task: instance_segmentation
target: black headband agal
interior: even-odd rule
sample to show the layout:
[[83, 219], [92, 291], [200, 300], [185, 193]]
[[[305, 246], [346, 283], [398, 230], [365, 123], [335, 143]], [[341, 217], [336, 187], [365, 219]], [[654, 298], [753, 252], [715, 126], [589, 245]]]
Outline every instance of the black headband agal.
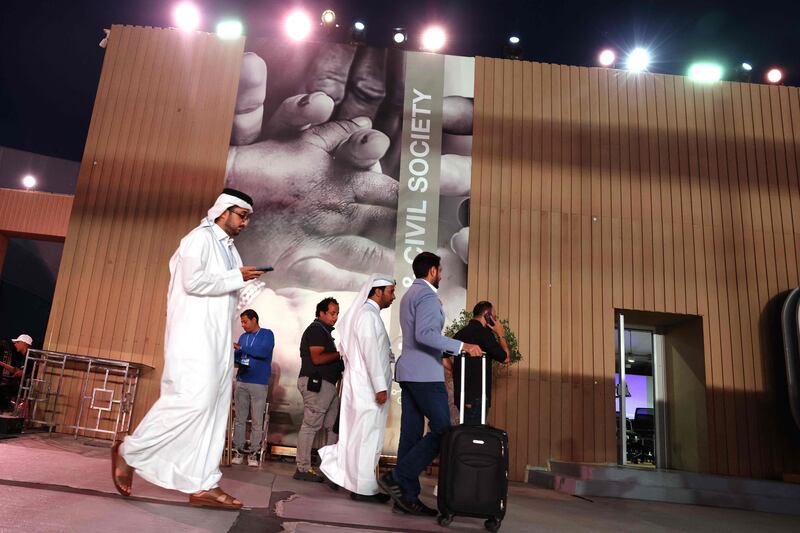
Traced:
[[226, 194], [240, 199], [252, 206], [253, 206], [253, 200], [250, 196], [245, 193], [235, 189], [231, 188], [224, 188], [221, 194]]

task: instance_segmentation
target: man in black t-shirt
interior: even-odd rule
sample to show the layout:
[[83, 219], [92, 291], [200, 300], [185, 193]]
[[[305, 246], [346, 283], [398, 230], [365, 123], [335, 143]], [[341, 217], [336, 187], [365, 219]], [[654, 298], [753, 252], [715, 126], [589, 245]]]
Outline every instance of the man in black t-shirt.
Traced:
[[0, 411], [8, 411], [13, 410], [18, 393], [22, 377], [27, 352], [33, 342], [31, 337], [25, 333], [11, 340], [12, 345], [8, 344], [4, 341], [0, 353], [0, 376]]
[[[486, 381], [486, 414], [487, 418], [491, 400], [492, 367], [491, 361], [497, 361], [505, 364], [509, 363], [509, 350], [504, 335], [504, 328], [495, 315], [493, 304], [487, 301], [482, 301], [477, 303], [473, 309], [473, 317], [467, 325], [455, 334], [454, 338], [465, 343], [476, 344], [486, 353], [487, 360]], [[455, 359], [453, 366], [454, 400], [457, 408], [460, 403], [460, 397], [461, 361], [466, 359], [465, 390], [465, 402], [464, 423], [469, 424], [481, 424], [481, 360], [477, 358], [458, 358]]]
[[327, 445], [336, 444], [337, 436], [332, 430], [337, 417], [339, 406], [339, 399], [336, 386], [342, 375], [343, 367], [341, 357], [336, 348], [331, 334], [339, 314], [339, 304], [334, 298], [326, 298], [317, 304], [316, 311], [317, 318], [308, 326], [302, 336], [300, 345], [301, 367], [298, 380], [298, 388], [303, 398], [304, 407], [303, 420], [298, 435], [296, 458], [297, 469], [293, 477], [298, 480], [320, 482], [324, 481], [323, 477], [311, 467], [311, 450], [316, 433], [324, 427], [327, 434]]

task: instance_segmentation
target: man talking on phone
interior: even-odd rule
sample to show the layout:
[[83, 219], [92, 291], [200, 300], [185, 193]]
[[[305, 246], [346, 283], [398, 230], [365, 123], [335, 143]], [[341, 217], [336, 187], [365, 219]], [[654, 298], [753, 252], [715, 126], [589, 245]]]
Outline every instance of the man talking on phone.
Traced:
[[[488, 418], [491, 396], [492, 360], [505, 364], [509, 364], [509, 348], [504, 336], [504, 328], [496, 316], [493, 304], [487, 301], [480, 301], [473, 307], [473, 317], [468, 324], [455, 334], [454, 338], [465, 343], [477, 344], [487, 356], [486, 389], [486, 415]], [[453, 375], [455, 404], [458, 408], [461, 391], [460, 385], [462, 360], [466, 359], [465, 390], [465, 405], [464, 420], [465, 424], [481, 424], [481, 361], [477, 358], [456, 358], [453, 364]]]

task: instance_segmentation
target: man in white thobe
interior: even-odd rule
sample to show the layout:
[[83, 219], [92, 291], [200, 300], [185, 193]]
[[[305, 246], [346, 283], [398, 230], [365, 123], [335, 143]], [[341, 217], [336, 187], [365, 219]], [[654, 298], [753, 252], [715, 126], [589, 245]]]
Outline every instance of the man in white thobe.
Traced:
[[244, 266], [232, 240], [246, 227], [252, 212], [252, 198], [235, 189], [225, 189], [199, 225], [182, 239], [169, 264], [171, 278], [168, 289], [163, 371], [160, 397], [133, 433], [112, 448], [113, 480], [118, 491], [125, 496], [130, 495], [133, 470], [150, 483], [189, 494], [190, 504], [238, 509], [243, 504], [217, 487], [221, 476], [219, 465], [223, 450], [231, 399], [233, 365], [232, 332], [239, 292], [246, 282], [264, 273], [256, 268]]
[[385, 326], [380, 316], [380, 310], [389, 307], [394, 300], [395, 281], [389, 276], [373, 274], [361, 289], [352, 306], [339, 322], [340, 348], [345, 364], [340, 404], [339, 437], [337, 444], [323, 447], [319, 451], [321, 462], [320, 468], [330, 481], [349, 490], [353, 500], [386, 503], [390, 496], [379, 492], [375, 471], [383, 445], [389, 406], [388, 398], [392, 381], [392, 356], [390, 342]]

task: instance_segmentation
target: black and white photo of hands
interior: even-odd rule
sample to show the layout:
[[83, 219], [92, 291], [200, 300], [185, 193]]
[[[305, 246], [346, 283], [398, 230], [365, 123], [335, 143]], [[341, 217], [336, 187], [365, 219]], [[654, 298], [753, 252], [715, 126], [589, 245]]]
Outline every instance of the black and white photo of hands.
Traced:
[[[316, 288], [323, 279], [327, 290], [355, 290], [371, 271], [393, 271], [403, 100], [403, 57], [401, 52], [342, 45], [305, 45], [301, 47], [265, 47], [261, 54], [247, 53], [243, 59], [227, 172], [227, 184], [251, 192], [256, 203], [251, 232], [239, 238], [248, 262], [273, 263], [283, 275], [272, 280], [275, 287], [286, 286]], [[442, 157], [441, 195], [454, 197], [469, 196], [470, 156], [453, 152]], [[446, 97], [444, 104], [444, 132], [472, 140], [472, 98]], [[467, 224], [463, 219], [448, 226], [448, 235], [441, 236], [462, 262], [466, 261]], [[269, 77], [272, 62], [277, 75]]]

